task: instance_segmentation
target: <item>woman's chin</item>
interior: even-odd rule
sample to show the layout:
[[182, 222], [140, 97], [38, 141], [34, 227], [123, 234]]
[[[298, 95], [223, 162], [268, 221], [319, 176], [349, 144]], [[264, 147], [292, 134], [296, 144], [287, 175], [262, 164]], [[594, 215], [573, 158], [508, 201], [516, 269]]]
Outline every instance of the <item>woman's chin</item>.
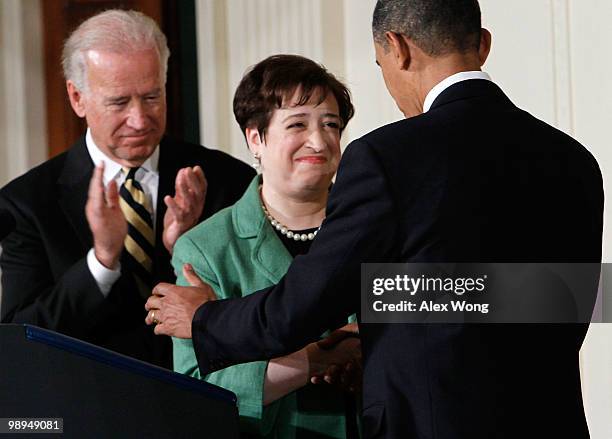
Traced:
[[306, 178], [300, 179], [299, 183], [294, 186], [296, 192], [301, 192], [311, 194], [318, 192], [327, 193], [331, 182], [331, 178], [327, 175], [323, 176], [325, 177], [319, 176], [310, 178]]

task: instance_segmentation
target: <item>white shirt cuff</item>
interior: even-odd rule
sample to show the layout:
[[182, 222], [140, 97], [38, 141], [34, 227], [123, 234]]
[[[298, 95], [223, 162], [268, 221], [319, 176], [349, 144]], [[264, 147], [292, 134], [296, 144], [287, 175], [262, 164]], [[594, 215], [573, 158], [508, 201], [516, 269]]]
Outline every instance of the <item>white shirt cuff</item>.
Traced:
[[121, 266], [120, 264], [113, 270], [107, 268], [98, 261], [93, 248], [91, 248], [87, 255], [87, 261], [88, 267], [102, 294], [106, 297], [109, 293], [114, 283], [118, 280], [121, 275]]

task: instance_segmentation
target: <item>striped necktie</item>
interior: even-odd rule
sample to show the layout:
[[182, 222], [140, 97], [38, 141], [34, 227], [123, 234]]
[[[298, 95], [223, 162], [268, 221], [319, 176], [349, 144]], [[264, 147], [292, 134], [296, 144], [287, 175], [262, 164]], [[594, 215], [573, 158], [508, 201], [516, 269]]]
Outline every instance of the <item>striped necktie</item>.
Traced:
[[139, 291], [143, 297], [147, 298], [151, 294], [152, 284], [153, 257], [154, 253], [155, 239], [150, 207], [143, 188], [135, 179], [136, 172], [140, 168], [124, 168], [123, 172], [128, 175], [120, 189], [120, 206], [128, 224], [128, 233], [124, 242], [125, 250], [123, 254], [122, 263], [126, 270], [134, 275]]

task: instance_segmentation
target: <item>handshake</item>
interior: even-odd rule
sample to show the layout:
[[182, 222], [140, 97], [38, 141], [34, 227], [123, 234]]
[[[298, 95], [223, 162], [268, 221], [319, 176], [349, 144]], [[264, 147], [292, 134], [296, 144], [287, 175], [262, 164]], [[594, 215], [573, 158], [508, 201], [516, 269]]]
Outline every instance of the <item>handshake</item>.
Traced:
[[362, 361], [358, 323], [350, 323], [332, 332], [325, 338], [307, 347], [310, 367], [310, 381], [314, 384], [326, 383], [337, 386], [352, 393], [357, 393], [361, 391], [362, 377]]
[[[350, 323], [330, 333], [326, 338], [308, 345], [301, 352], [305, 353], [307, 358], [309, 381], [314, 384], [329, 384], [351, 392], [361, 392], [362, 368], [362, 363], [359, 332], [357, 323]], [[209, 301], [218, 299], [213, 289], [199, 278], [190, 264], [185, 264], [182, 269], [184, 277], [191, 286], [178, 286], [166, 283], [161, 283], [156, 286], [144, 307], [148, 311], [145, 321], [148, 325], [155, 325], [154, 330], [155, 334], [187, 339], [192, 339], [191, 326], [195, 313], [200, 306]]]

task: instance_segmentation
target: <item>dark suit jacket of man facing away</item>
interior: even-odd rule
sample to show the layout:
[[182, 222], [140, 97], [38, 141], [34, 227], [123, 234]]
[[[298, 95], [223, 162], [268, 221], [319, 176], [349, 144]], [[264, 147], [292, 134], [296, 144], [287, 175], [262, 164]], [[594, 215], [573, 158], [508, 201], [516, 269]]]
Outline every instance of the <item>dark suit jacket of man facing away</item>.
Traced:
[[[33, 169], [5, 186], [0, 192], [0, 205], [10, 211], [16, 219], [17, 229], [2, 242], [3, 251], [0, 259], [2, 271], [2, 293], [1, 322], [27, 323], [58, 331], [171, 369], [171, 343], [169, 338], [154, 336], [152, 329], [145, 325], [144, 300], [139, 294], [131, 274], [123, 272], [106, 298], [102, 295], [87, 265], [86, 256], [93, 243], [85, 212], [89, 184], [94, 167], [83, 137], [71, 149]], [[156, 240], [153, 273], [155, 282], [174, 282], [175, 278], [170, 261], [170, 256], [162, 243], [163, 221], [166, 210], [163, 196], [174, 195], [176, 173], [183, 167], [200, 165], [204, 171], [208, 184], [204, 210], [200, 221], [239, 199], [255, 173], [250, 167], [222, 152], [191, 144], [171, 140], [165, 137], [160, 144], [158, 193], [156, 219]]]
[[[327, 327], [338, 326], [347, 315], [359, 310], [361, 262], [600, 262], [603, 204], [602, 178], [596, 160], [575, 140], [517, 108], [494, 83], [483, 80], [468, 80], [451, 86], [438, 96], [429, 112], [382, 127], [354, 142], [346, 149], [328, 205], [327, 217], [308, 255], [297, 258], [279, 285], [239, 300], [209, 302], [198, 309], [192, 324], [194, 345], [202, 374], [233, 363], [277, 356], [302, 346]], [[363, 324], [361, 330], [364, 365], [363, 415], [365, 437], [448, 439], [470, 438], [588, 437], [581, 396], [578, 355], [587, 325], [457, 325]]]

